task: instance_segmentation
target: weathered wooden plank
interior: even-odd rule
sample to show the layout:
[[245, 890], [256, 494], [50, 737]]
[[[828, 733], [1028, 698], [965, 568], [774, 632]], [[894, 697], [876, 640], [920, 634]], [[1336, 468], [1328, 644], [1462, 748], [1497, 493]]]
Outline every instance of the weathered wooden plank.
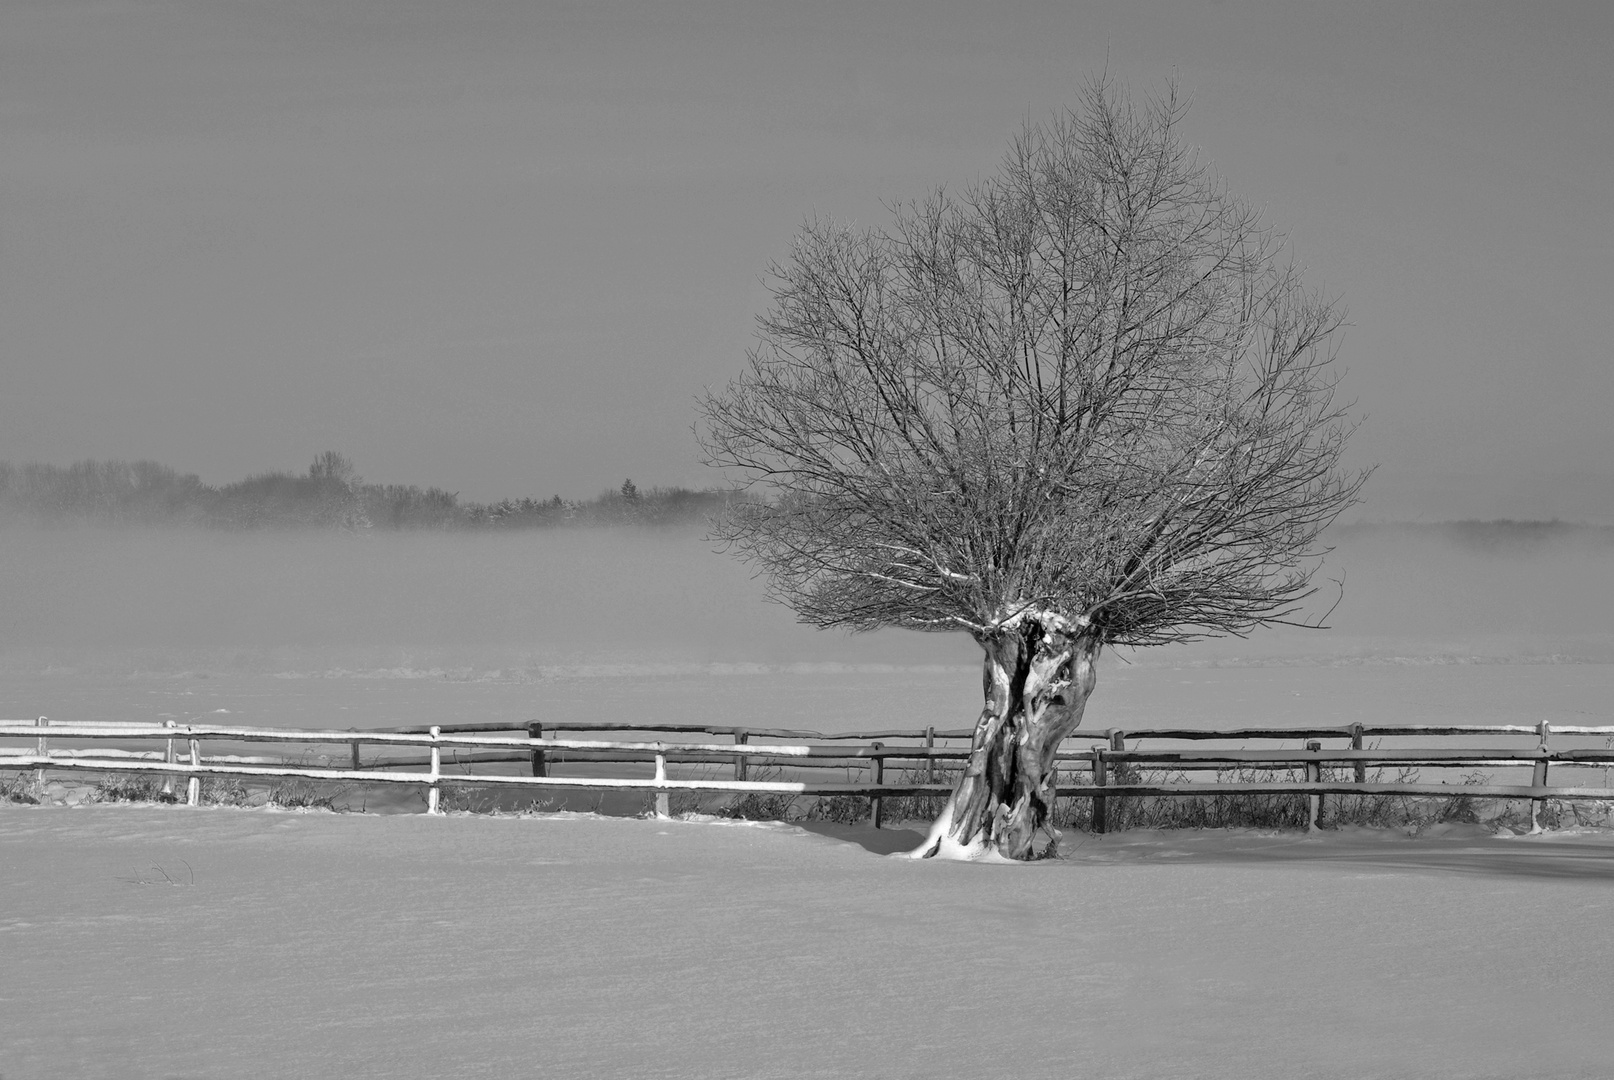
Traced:
[[[1199, 762], [1251, 763], [1255, 764], [1366, 763], [1396, 764], [1415, 760], [1428, 763], [1448, 761], [1455, 763], [1531, 763], [1539, 760], [1594, 763], [1614, 762], [1614, 749], [1544, 750], [1537, 748], [1459, 748], [1425, 747], [1405, 749], [1348, 750], [1344, 749], [1294, 750], [1258, 750], [1242, 749], [1129, 751], [1111, 754], [1112, 760], [1158, 765]], [[1087, 755], [1071, 754], [1070, 759], [1077, 760]]]
[[[531, 751], [530, 761], [531, 775], [535, 777], [547, 776], [548, 772], [547, 748], [540, 746], [534, 746]], [[535, 743], [542, 743], [543, 725], [537, 722], [532, 722], [525, 727], [529, 741]]]
[[[871, 780], [874, 786], [883, 786], [884, 778], [883, 773], [884, 759], [876, 754], [870, 762]], [[883, 818], [883, 800], [877, 796], [871, 799], [871, 819], [873, 827], [877, 829], [882, 828]], [[879, 750], [884, 748], [877, 742], [872, 744], [872, 749]]]
[[[1240, 740], [1263, 739], [1297, 740], [1335, 738], [1353, 739], [1358, 729], [1365, 736], [1538, 735], [1539, 725], [1468, 725], [1448, 724], [1356, 725], [1216, 729], [1198, 728], [1147, 728], [1128, 731], [1131, 740]], [[758, 739], [782, 738], [833, 741], [884, 739], [970, 739], [971, 729], [939, 730], [931, 728], [829, 733], [798, 729], [762, 729], [741, 725], [703, 724], [651, 724], [610, 721], [576, 721], [561, 728], [548, 724], [550, 731], [638, 731], [732, 736], [738, 730]], [[138, 721], [54, 722], [53, 729], [88, 733], [113, 731], [140, 737], [161, 731], [154, 723]], [[437, 725], [444, 736], [499, 731], [524, 731], [528, 723], [502, 723]], [[430, 726], [395, 728], [387, 732], [365, 733], [368, 741], [386, 737], [404, 743], [428, 739]], [[1614, 735], [1614, 725], [1564, 725], [1552, 727], [1555, 734], [1605, 737]], [[348, 742], [354, 732], [333, 733], [317, 729], [298, 729], [311, 741]], [[23, 734], [20, 728], [36, 726], [37, 720], [0, 720], [0, 737]], [[1108, 729], [1087, 729], [1072, 733], [1071, 739], [1109, 741]], [[200, 725], [183, 725], [181, 731], [196, 730], [209, 737], [215, 732], [252, 731], [257, 729], [229, 729]], [[294, 729], [266, 729], [285, 733]]]
[[[193, 771], [187, 782], [187, 806], [200, 806], [200, 788], [201, 778]], [[194, 771], [201, 763], [200, 742], [194, 739], [189, 741], [189, 763]]]
[[[55, 720], [48, 723], [53, 728], [70, 730], [79, 726], [89, 725], [99, 727], [118, 727], [147, 730], [163, 727], [163, 721], [130, 721], [108, 720], [87, 721]], [[20, 720], [13, 718], [0, 719], [0, 724], [37, 724], [35, 719]]]
[[[1533, 765], [1532, 786], [1545, 787], [1548, 777], [1548, 761], [1544, 756]], [[1534, 798], [1531, 804], [1531, 833], [1541, 832], [1541, 816], [1545, 808], [1545, 800], [1541, 798]], [[1538, 726], [1539, 750], [1545, 755], [1550, 749], [1551, 725], [1543, 719]]]
[[[566, 724], [546, 723], [551, 731], [624, 731], [728, 735], [743, 732], [758, 738], [799, 738], [825, 740], [908, 738], [918, 740], [925, 738], [928, 729], [903, 729], [851, 732], [821, 732], [802, 729], [783, 729], [761, 728], [745, 725], [682, 723], [652, 723], [617, 721], [574, 721]], [[443, 734], [522, 730], [527, 724], [502, 722], [447, 725], [439, 725]], [[936, 731], [936, 738], [970, 738], [973, 733], [969, 728], [953, 731]], [[429, 730], [428, 725], [393, 729], [406, 734], [426, 734]]]
[[[1542, 799], [1614, 799], [1614, 788], [1527, 785], [1352, 782], [1289, 782], [1069, 785], [1060, 788], [1060, 796], [1083, 797], [1154, 795], [1181, 796], [1251, 794], [1350, 794]], [[572, 777], [536, 777], [490, 774], [442, 774], [435, 778], [439, 785], [604, 789], [677, 790], [747, 793], [900, 795], [952, 793], [952, 785], [827, 783], [798, 781], [668, 780]], [[17, 762], [23, 767], [46, 765], [53, 771], [148, 772], [248, 778], [302, 778], [314, 780], [396, 783], [418, 786], [432, 778], [430, 773], [353, 771], [346, 769], [289, 766], [191, 765], [179, 762], [43, 758], [33, 755]]]
[[[964, 747], [859, 747], [764, 744], [737, 750], [733, 744], [573, 740], [478, 736], [413, 736], [390, 732], [357, 733], [294, 729], [231, 728], [212, 725], [179, 725], [138, 732], [125, 728], [75, 727], [71, 738], [162, 739], [210, 737], [224, 741], [316, 745], [329, 743], [401, 745], [466, 751], [478, 749], [541, 753], [552, 749], [577, 751], [579, 757], [609, 760], [620, 755], [664, 753], [681, 760], [703, 760], [702, 755], [720, 755], [717, 760], [734, 761], [741, 755], [760, 761], [779, 763], [815, 758], [839, 762], [859, 758], [911, 760], [961, 759], [969, 753]], [[1475, 765], [1551, 761], [1588, 764], [1614, 763], [1614, 748], [1546, 749], [1539, 748], [1480, 748], [1336, 749], [1309, 751], [1274, 749], [1138, 750], [1109, 752], [1112, 760], [1181, 768], [1206, 764], [1280, 766], [1302, 766], [1311, 762], [1360, 765], [1372, 764]], [[36, 725], [0, 725], [0, 736], [38, 735]], [[1058, 758], [1074, 763], [1087, 755], [1065, 750]]]
[[[91, 748], [51, 748], [52, 761], [76, 758], [144, 760], [165, 761], [163, 751], [135, 751], [102, 747]], [[650, 762], [654, 755], [648, 752], [572, 751], [563, 755], [550, 755], [548, 763], [634, 764]], [[527, 753], [494, 751], [480, 752], [455, 751], [448, 760], [453, 764], [526, 763], [531, 759]], [[862, 759], [844, 756], [830, 757], [791, 757], [762, 762], [788, 765], [797, 769], [844, 769], [858, 764]], [[362, 760], [358, 769], [365, 770], [428, 766], [428, 756], [421, 755], [410, 757], [382, 755]], [[287, 756], [208, 754], [202, 760], [207, 763], [254, 765], [281, 765], [287, 762]], [[1447, 758], [1439, 760], [1416, 758], [1395, 762], [1399, 765], [1418, 765], [1447, 768], [1503, 764], [1507, 762]], [[684, 764], [725, 764], [734, 760], [735, 754], [667, 753], [668, 761]], [[1222, 761], [1210, 754], [1205, 761], [1171, 762], [1172, 771], [1193, 772], [1222, 770], [1237, 762]], [[23, 748], [0, 748], [0, 767], [19, 767], [21, 759], [34, 760], [33, 750]], [[1553, 759], [1561, 764], [1595, 767], [1605, 763], [1598, 761], [1576, 762], [1569, 753], [1557, 752]], [[1061, 753], [1059, 762], [1085, 764], [1091, 760], [1091, 751], [1079, 754]], [[1287, 763], [1281, 759], [1269, 763], [1278, 768]], [[1525, 758], [1515, 763], [1528, 766], [1532, 759]], [[888, 755], [883, 758], [886, 762], [903, 760]]]
[[[1096, 834], [1104, 834], [1107, 829], [1107, 801], [1103, 794], [1107, 786], [1108, 772], [1104, 747], [1095, 747], [1090, 751], [1093, 794], [1091, 808], [1091, 830]], [[1065, 793], [1070, 793], [1071, 789], [1067, 788]]]
[[[736, 751], [732, 743], [712, 743], [573, 739], [545, 739], [540, 741], [525, 737], [417, 734], [395, 731], [352, 732], [321, 729], [241, 728], [199, 724], [188, 724], [148, 731], [123, 728], [105, 728], [87, 725], [75, 729], [71, 737], [82, 739], [113, 738], [130, 740], [192, 738], [244, 742], [294, 743], [313, 745], [362, 743], [367, 744], [481, 748], [636, 750], [650, 752], [721, 752], [731, 757], [736, 753], [752, 753], [751, 749]], [[808, 746], [799, 744], [772, 744], [755, 747], [754, 753], [788, 757], [809, 756], [840, 757], [921, 756], [928, 752], [922, 746], [876, 750], [867, 747]], [[27, 726], [0, 723], [0, 737], [37, 734], [32, 723]], [[958, 757], [958, 752], [936, 747], [931, 753]]]
[[[36, 743], [36, 752], [39, 757], [49, 760], [50, 754], [48, 737], [43, 734], [39, 734]], [[42, 730], [49, 726], [49, 721], [47, 717], [41, 716], [36, 718], [35, 723], [36, 728]], [[44, 769], [36, 770], [36, 783], [43, 784], [45, 777]]]
[[[1614, 764], [1614, 748], [1540, 750], [1536, 748], [1424, 748], [1353, 750], [1249, 749], [1245, 748], [1111, 751], [1111, 759], [1146, 765], [1182, 767], [1200, 764], [1299, 766], [1312, 762], [1340, 764], [1412, 764], [1440, 765], [1530, 763], [1541, 760], [1565, 763]], [[568, 749], [571, 760], [634, 760], [615, 755], [667, 753], [676, 760], [730, 762], [742, 755], [754, 761], [782, 763], [805, 758], [826, 759], [832, 768], [851, 760], [875, 758], [917, 761], [930, 759], [961, 760], [968, 757], [967, 747], [849, 747], [794, 745], [751, 745], [740, 751], [731, 744], [645, 743], [584, 740], [442, 737], [436, 744], [440, 749], [525, 751], [531, 753]], [[220, 741], [321, 745], [330, 743], [433, 746], [430, 736], [405, 738], [384, 734], [327, 738], [282, 730], [260, 732], [249, 729], [222, 729], [194, 727], [160, 730], [150, 737], [168, 740], [176, 736], [209, 736]], [[125, 732], [74, 732], [75, 738], [132, 738]], [[1058, 761], [1086, 761], [1090, 751], [1060, 751]], [[79, 751], [58, 747], [52, 754], [69, 756]], [[13, 750], [0, 756], [14, 759], [20, 754]]]
[[[1322, 809], [1322, 794], [1313, 794], [1308, 796], [1308, 832], [1317, 832]], [[1320, 782], [1322, 764], [1317, 761], [1312, 761], [1305, 764], [1305, 777], [1308, 782], [1314, 784]], [[1307, 742], [1307, 750], [1314, 752], [1320, 750], [1320, 743], [1316, 741]]]
[[658, 755], [655, 760], [655, 774], [654, 781], [658, 788], [655, 798], [656, 817], [665, 819], [670, 817], [669, 793], [665, 790], [668, 783], [668, 777], [666, 771], [666, 761], [664, 755]]
[[[176, 759], [175, 743], [172, 737], [166, 738], [165, 759], [166, 763], [173, 763]], [[165, 775], [162, 791], [163, 795], [172, 797], [173, 793], [173, 774]], [[177, 726], [177, 722], [173, 720], [167, 720], [163, 726], [170, 731]]]

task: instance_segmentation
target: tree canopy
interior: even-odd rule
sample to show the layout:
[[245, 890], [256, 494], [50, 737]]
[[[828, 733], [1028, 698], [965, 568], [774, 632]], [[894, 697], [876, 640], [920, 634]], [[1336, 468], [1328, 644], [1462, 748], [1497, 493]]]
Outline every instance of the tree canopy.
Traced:
[[942, 191], [895, 208], [888, 226], [867, 229], [812, 219], [771, 272], [772, 299], [743, 375], [703, 399], [701, 435], [708, 462], [737, 471], [772, 497], [733, 505], [719, 534], [767, 571], [774, 596], [820, 627], [967, 630], [980, 637], [1034, 609], [1086, 625], [1102, 643], [1154, 644], [1289, 619], [1310, 591], [1321, 530], [1354, 500], [1366, 474], [1344, 472], [1339, 462], [1353, 423], [1334, 395], [1340, 309], [1304, 285], [1281, 237], [1182, 141], [1185, 103], [1174, 87], [1136, 103], [1105, 81], [1087, 87], [1077, 108], [1021, 130], [996, 173], [956, 195]]

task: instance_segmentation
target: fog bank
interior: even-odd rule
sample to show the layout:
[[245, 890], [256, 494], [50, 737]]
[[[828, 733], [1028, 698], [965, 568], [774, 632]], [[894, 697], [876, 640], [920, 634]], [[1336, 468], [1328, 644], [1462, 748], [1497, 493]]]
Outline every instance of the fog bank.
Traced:
[[764, 602], [762, 586], [738, 560], [716, 553], [696, 529], [554, 529], [507, 533], [347, 533], [328, 531], [233, 533], [199, 530], [8, 529], [0, 534], [0, 654], [68, 662], [127, 653], [184, 663], [187, 654], [238, 667], [310, 664], [326, 667], [468, 664], [479, 667], [593, 663], [938, 663], [957, 658], [967, 641], [900, 632], [856, 636], [801, 627], [787, 609]]
[[[553, 529], [506, 534], [289, 532], [244, 534], [201, 530], [11, 529], [0, 531], [0, 659], [15, 664], [125, 663], [186, 668], [203, 663], [256, 671], [443, 665], [501, 669], [584, 664], [849, 664], [920, 665], [973, 663], [976, 647], [963, 635], [886, 631], [858, 636], [797, 625], [791, 611], [764, 601], [762, 585], [739, 560], [713, 551], [698, 529]], [[1601, 532], [1564, 530], [1487, 542], [1436, 528], [1380, 526], [1340, 530], [1303, 617], [1318, 620], [1337, 599], [1326, 630], [1264, 629], [1249, 637], [1122, 652], [1144, 664], [1382, 660], [1608, 659], [1614, 656], [1614, 546]]]

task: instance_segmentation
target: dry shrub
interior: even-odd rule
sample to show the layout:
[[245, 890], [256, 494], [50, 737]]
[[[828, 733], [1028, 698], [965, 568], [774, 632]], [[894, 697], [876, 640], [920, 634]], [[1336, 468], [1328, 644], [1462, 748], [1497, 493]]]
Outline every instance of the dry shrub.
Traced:
[[229, 777], [203, 777], [199, 796], [204, 805], [234, 806], [238, 807], [259, 804], [268, 801], [267, 792], [261, 792], [255, 797], [253, 792], [238, 779]]
[[[811, 811], [804, 812], [796, 805], [801, 796], [786, 793], [749, 792], [729, 797], [712, 810], [717, 816], [741, 820], [766, 821], [795, 821], [811, 815]], [[773, 765], [752, 769], [750, 779], [763, 782], [777, 780], [783, 776], [781, 770]]]
[[[885, 797], [883, 817], [890, 822], [916, 821], [930, 822], [940, 816], [950, 796], [918, 794]], [[962, 775], [962, 766], [935, 766], [928, 772], [923, 768], [906, 769], [899, 773], [898, 784], [944, 784], [955, 789]]]
[[462, 785], [442, 785], [439, 790], [439, 809], [444, 812], [457, 812], [491, 814], [496, 813], [498, 809], [495, 799], [485, 789]]
[[811, 810], [806, 815], [795, 806], [799, 796], [781, 793], [758, 793], [752, 792], [737, 796], [715, 811], [718, 816], [743, 820], [768, 821], [795, 821], [811, 815]]
[[865, 796], [841, 794], [818, 796], [806, 813], [806, 820], [821, 821], [843, 824], [853, 824], [869, 818], [872, 812], [871, 800]]
[[[680, 817], [705, 812], [705, 807], [710, 798], [698, 792], [682, 791], [669, 792], [668, 809], [671, 817]], [[647, 796], [643, 815], [648, 816], [653, 815], [655, 796]]]
[[164, 791], [166, 776], [159, 774], [142, 772], [130, 774], [108, 774], [100, 777], [90, 801], [97, 802], [160, 802], [173, 803], [179, 801], [180, 796], [176, 793], [182, 790], [180, 781], [174, 780], [171, 791]]
[[[351, 809], [346, 803], [337, 804], [347, 790], [345, 786], [325, 784], [301, 778], [289, 778], [265, 787], [252, 787], [233, 777], [201, 777], [200, 802], [205, 805], [238, 807], [268, 805], [289, 809], [317, 809], [340, 811]], [[110, 803], [123, 802], [147, 802], [178, 803], [185, 799], [185, 777], [174, 778], [170, 790], [164, 791], [169, 774], [143, 772], [132, 774], [109, 773], [100, 777], [90, 801]]]
[[268, 804], [289, 809], [316, 809], [342, 812], [352, 809], [347, 802], [337, 803], [348, 791], [345, 785], [326, 784], [300, 778], [290, 778], [269, 789]]
[[[1217, 828], [1304, 829], [1310, 820], [1308, 796], [1296, 794], [1221, 793], [1183, 796], [1106, 796], [1107, 831], [1134, 829]], [[1447, 796], [1424, 796], [1390, 793], [1330, 795], [1324, 797], [1319, 827], [1421, 828], [1435, 823], [1458, 822], [1529, 826], [1528, 804], [1520, 800], [1484, 800], [1458, 793]], [[1245, 768], [1217, 769], [1214, 782], [1260, 784], [1305, 782], [1304, 770]], [[1130, 763], [1117, 763], [1110, 776], [1113, 784], [1175, 784], [1192, 782], [1184, 771], [1143, 770]], [[1055, 824], [1061, 828], [1092, 829], [1092, 798], [1066, 796], [1057, 801]], [[1420, 778], [1417, 769], [1403, 768], [1390, 777], [1380, 768], [1365, 777], [1369, 783], [1414, 783]], [[1350, 770], [1324, 769], [1320, 778], [1325, 782], [1349, 782], [1355, 778]], [[1486, 783], [1485, 773], [1468, 773], [1462, 778], [1465, 785]], [[1556, 819], [1543, 814], [1543, 825], [1556, 824]]]
[[[1151, 829], [1252, 827], [1257, 828], [1304, 828], [1307, 822], [1308, 808], [1306, 796], [1295, 795], [1239, 793], [1198, 796], [1106, 796], [1106, 827], [1111, 831], [1139, 828]], [[1111, 784], [1159, 784], [1192, 782], [1185, 772], [1144, 771], [1132, 763], [1121, 762], [1112, 767]], [[1216, 771], [1217, 783], [1268, 783], [1297, 782], [1305, 778], [1294, 770], [1268, 770], [1241, 768]], [[1092, 828], [1092, 799], [1071, 799], [1074, 820], [1055, 824]]]
[[23, 771], [10, 778], [0, 778], [0, 802], [8, 802], [30, 804], [37, 804], [40, 800], [35, 792], [36, 784], [31, 773]]

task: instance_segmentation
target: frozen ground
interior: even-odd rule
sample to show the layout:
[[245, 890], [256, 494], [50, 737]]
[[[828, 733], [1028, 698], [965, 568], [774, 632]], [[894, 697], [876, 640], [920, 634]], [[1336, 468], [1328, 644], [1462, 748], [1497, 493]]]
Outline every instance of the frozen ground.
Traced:
[[0, 808], [0, 1072], [9, 1080], [186, 1077], [1075, 1077], [1604, 1077], [1614, 1073], [1606, 1007], [1614, 987], [1614, 845], [1600, 836], [1496, 839], [1485, 836], [1133, 834], [1087, 839], [1056, 863], [1011, 868], [913, 862], [880, 856], [918, 833], [858, 830], [818, 836], [794, 828], [579, 817], [430, 819], [163, 808]]
[[[0, 1078], [530, 1076], [1514, 1077], [1614, 1076], [1607, 1006], [1614, 984], [1614, 842], [1603, 836], [1131, 834], [1069, 840], [1064, 860], [1025, 868], [921, 864], [880, 857], [920, 834], [600, 819], [310, 815], [216, 809], [0, 806]], [[972, 644], [954, 636], [817, 634], [761, 602], [759, 586], [688, 533], [358, 537], [9, 531], [0, 545], [0, 716], [65, 719], [214, 719], [258, 725], [333, 727], [632, 716], [815, 728], [967, 726], [979, 705]], [[1349, 573], [1335, 628], [1105, 657], [1086, 723], [1093, 727], [1436, 721], [1608, 723], [1614, 672], [1614, 550], [1581, 544], [1476, 552], [1390, 532], [1345, 543], [1331, 566]]]

